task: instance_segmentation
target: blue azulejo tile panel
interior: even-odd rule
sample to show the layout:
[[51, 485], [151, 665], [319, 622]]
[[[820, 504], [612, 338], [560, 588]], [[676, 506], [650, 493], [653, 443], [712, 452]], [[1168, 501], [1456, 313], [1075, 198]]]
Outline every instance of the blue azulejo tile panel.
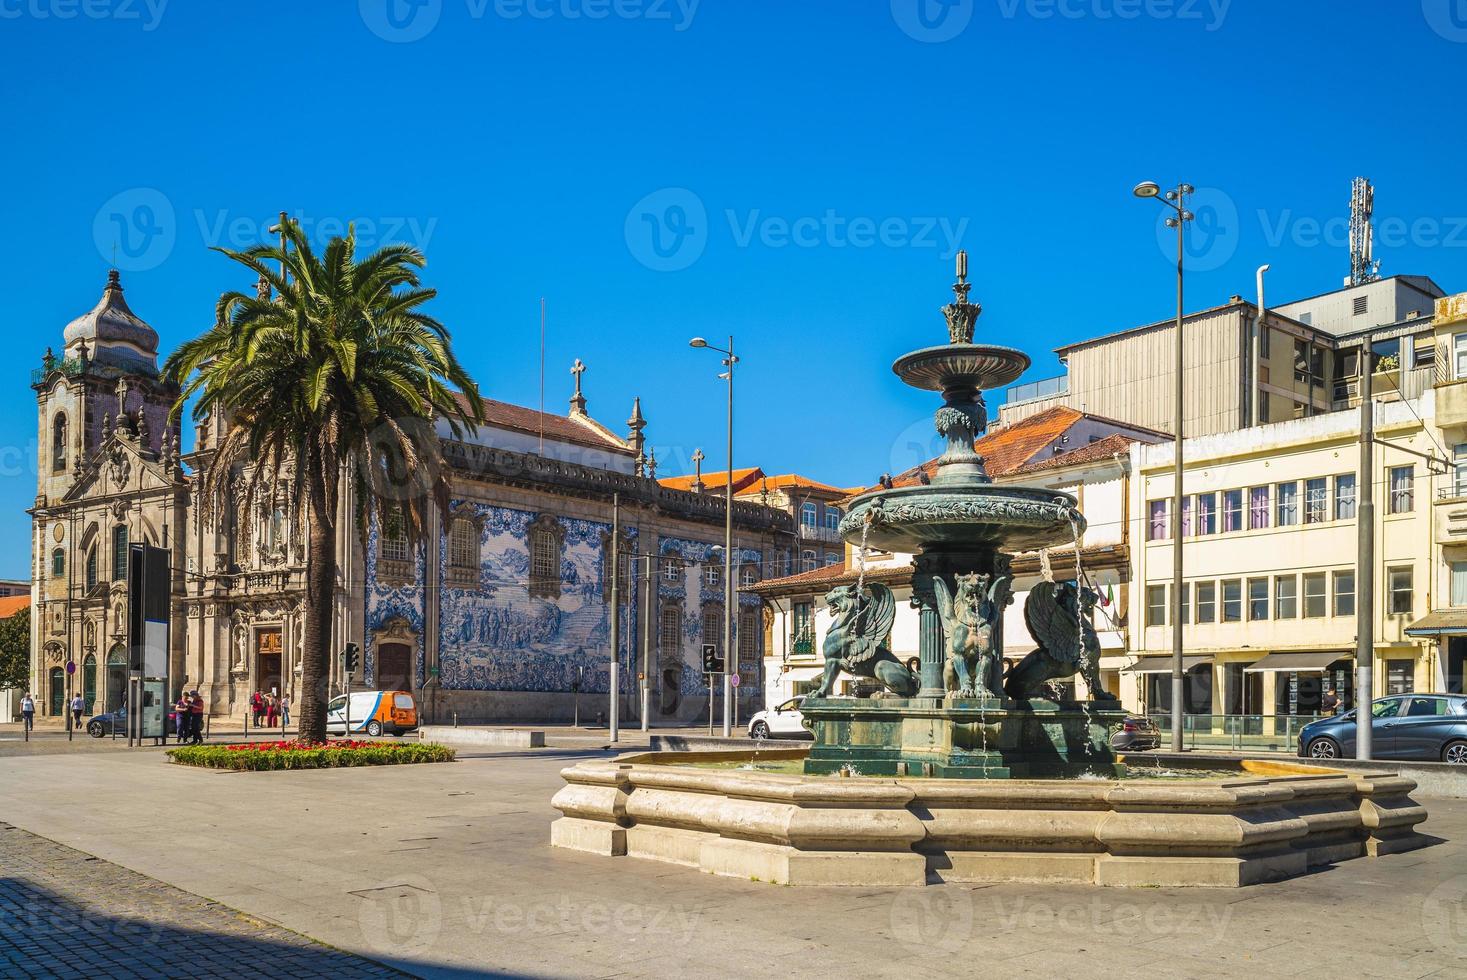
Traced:
[[424, 684], [424, 597], [425, 565], [423, 548], [416, 549], [412, 559], [413, 575], [411, 584], [386, 584], [378, 574], [378, 561], [381, 539], [378, 517], [374, 514], [369, 525], [366, 544], [365, 631], [363, 643], [363, 670], [367, 685], [376, 686], [377, 679], [376, 633], [388, 627], [394, 619], [404, 620], [415, 638], [416, 662], [414, 669], [416, 686]]

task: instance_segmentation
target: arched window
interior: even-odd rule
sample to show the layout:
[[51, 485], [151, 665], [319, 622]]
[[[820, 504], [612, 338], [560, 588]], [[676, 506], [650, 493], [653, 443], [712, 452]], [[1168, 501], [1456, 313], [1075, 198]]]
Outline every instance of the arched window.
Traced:
[[51, 574], [54, 579], [59, 579], [63, 577], [65, 573], [65, 551], [61, 548], [57, 548], [52, 551], [52, 565]]
[[678, 583], [682, 582], [684, 575], [684, 570], [680, 562], [673, 558], [664, 556], [662, 560], [662, 577], [665, 582], [674, 583]]
[[67, 454], [68, 430], [67, 418], [64, 413], [58, 412], [53, 421], [53, 441], [52, 454], [53, 472], [60, 472], [66, 469]]
[[801, 521], [802, 525], [811, 528], [817, 527], [817, 505], [812, 502], [807, 502], [802, 505], [801, 512]]
[[841, 561], [840, 555], [833, 553], [827, 553], [825, 556], [824, 563], [826, 567], [834, 565]]
[[806, 550], [801, 552], [803, 571], [814, 571], [818, 566], [818, 559], [815, 551], [811, 550]]
[[721, 653], [723, 646], [723, 613], [721, 608], [711, 607], [703, 609], [701, 619], [701, 642], [714, 644]]
[[[561, 595], [561, 554], [565, 530], [558, 519], [543, 513], [529, 527], [528, 543], [530, 556], [529, 595], [534, 598], [558, 599]], [[609, 581], [606, 585], [609, 591]]]
[[741, 567], [739, 575], [740, 585], [746, 587], [756, 584], [758, 580], [759, 570], [757, 565], [753, 563], [746, 563]]
[[89, 653], [84, 658], [82, 670], [82, 690], [86, 710], [89, 714], [94, 710], [97, 699], [97, 660], [94, 654]]
[[385, 510], [381, 538], [381, 558], [385, 561], [406, 562], [409, 558], [405, 520], [399, 507], [393, 506]]
[[127, 526], [120, 524], [114, 527], [112, 536], [113, 554], [112, 577], [113, 581], [122, 581], [126, 579], [127, 571], [128, 549], [129, 539]]
[[681, 609], [675, 604], [663, 604], [660, 615], [660, 647], [664, 660], [676, 660], [677, 651], [681, 650], [682, 636]]
[[839, 508], [827, 505], [825, 512], [825, 528], [832, 530], [837, 530], [842, 516]]
[[473, 522], [466, 518], [457, 518], [452, 521], [450, 536], [450, 549], [449, 560], [451, 565], [458, 568], [474, 567], [477, 563], [477, 538]]
[[98, 585], [98, 564], [97, 547], [94, 543], [89, 549], [86, 556], [85, 571], [86, 590], [89, 594]]

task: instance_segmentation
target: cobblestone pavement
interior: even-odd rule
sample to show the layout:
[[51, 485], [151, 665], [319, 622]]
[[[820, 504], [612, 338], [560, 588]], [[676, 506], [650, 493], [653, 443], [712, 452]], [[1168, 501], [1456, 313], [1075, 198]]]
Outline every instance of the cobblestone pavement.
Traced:
[[195, 895], [5, 823], [0, 823], [0, 977], [377, 977], [403, 977], [398, 971], [339, 951]]

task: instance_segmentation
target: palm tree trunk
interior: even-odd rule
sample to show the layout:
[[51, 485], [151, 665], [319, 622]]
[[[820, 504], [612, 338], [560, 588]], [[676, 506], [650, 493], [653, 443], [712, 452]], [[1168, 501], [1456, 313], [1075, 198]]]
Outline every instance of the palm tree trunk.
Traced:
[[309, 491], [307, 583], [302, 659], [302, 692], [299, 708], [299, 736], [302, 741], [321, 742], [326, 740], [326, 711], [329, 695], [327, 686], [336, 575], [335, 530], [336, 517], [333, 498], [321, 487], [313, 486]]

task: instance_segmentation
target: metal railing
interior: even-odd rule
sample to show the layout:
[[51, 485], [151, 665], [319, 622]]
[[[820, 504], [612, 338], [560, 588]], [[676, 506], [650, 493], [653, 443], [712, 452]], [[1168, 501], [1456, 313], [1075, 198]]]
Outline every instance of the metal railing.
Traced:
[[[1327, 716], [1319, 714], [1280, 715], [1276, 714], [1183, 714], [1184, 745], [1190, 749], [1224, 749], [1236, 751], [1296, 751], [1299, 731], [1306, 725]], [[1171, 730], [1171, 717], [1169, 713], [1150, 713], [1149, 717], [1163, 735], [1163, 746], [1167, 744]]]
[[1068, 375], [1062, 375], [1014, 386], [1009, 389], [1006, 396], [1006, 403], [1013, 404], [1024, 401], [1060, 395], [1068, 392]]

